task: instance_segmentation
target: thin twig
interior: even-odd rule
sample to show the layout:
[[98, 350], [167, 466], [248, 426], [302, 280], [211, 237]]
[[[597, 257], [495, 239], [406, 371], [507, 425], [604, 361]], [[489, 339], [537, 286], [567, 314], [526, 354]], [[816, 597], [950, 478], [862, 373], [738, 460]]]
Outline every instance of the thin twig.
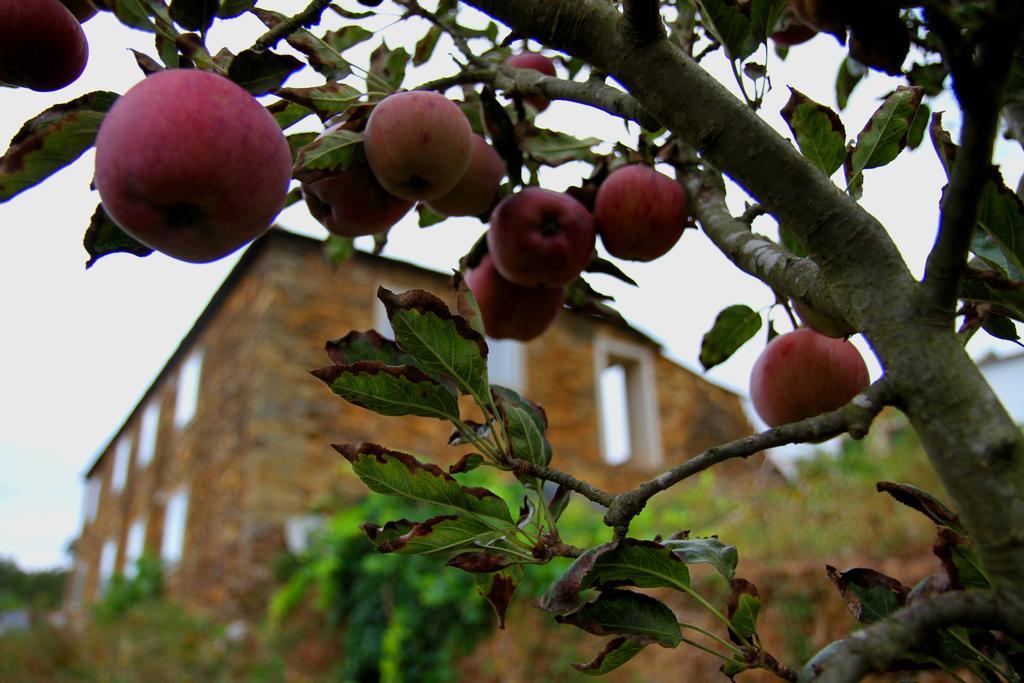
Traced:
[[466, 38], [440, 19], [436, 14], [427, 10], [420, 6], [417, 0], [395, 0], [396, 4], [404, 8], [409, 16], [416, 16], [427, 20], [451, 38], [459, 50], [468, 61], [475, 66], [483, 66], [483, 62], [473, 53]]
[[273, 48], [278, 42], [298, 30], [316, 25], [320, 20], [323, 12], [332, 0], [313, 0], [304, 10], [297, 14], [286, 19], [263, 34], [255, 41], [253, 49], [261, 51]]
[[627, 492], [615, 496], [604, 519], [605, 525], [615, 527], [625, 525], [641, 512], [650, 498], [684, 480], [719, 463], [735, 458], [744, 458], [766, 449], [794, 443], [814, 442], [848, 432], [857, 439], [864, 436], [878, 413], [893, 400], [893, 383], [884, 377], [869, 387], [844, 406], [836, 410], [796, 422], [783, 425], [734, 441], [713, 447]]

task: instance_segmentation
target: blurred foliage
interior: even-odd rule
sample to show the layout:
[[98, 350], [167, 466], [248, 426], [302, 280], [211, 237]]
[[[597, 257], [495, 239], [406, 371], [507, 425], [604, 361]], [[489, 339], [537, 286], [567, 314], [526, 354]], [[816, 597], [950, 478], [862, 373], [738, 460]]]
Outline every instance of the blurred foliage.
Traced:
[[66, 570], [25, 571], [18, 568], [15, 562], [5, 559], [0, 559], [0, 612], [24, 608], [45, 610], [57, 608], [62, 600], [67, 574]]

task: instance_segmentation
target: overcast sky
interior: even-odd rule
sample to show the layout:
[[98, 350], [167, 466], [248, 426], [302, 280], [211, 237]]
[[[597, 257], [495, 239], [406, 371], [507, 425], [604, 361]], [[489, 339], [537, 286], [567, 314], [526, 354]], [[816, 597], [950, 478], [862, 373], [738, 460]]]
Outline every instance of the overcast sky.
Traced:
[[[5, 260], [0, 272], [0, 316], [4, 331], [0, 357], [0, 557], [12, 557], [23, 567], [40, 568], [69, 563], [65, 549], [81, 527], [82, 474], [143, 393], [239, 256], [233, 255], [209, 265], [179, 263], [157, 254], [144, 259], [122, 254], [104, 258], [86, 273], [82, 236], [99, 197], [89, 190], [94, 156], [91, 151], [69, 168], [0, 206], [0, 229], [4, 232]], [[597, 289], [616, 296], [618, 309], [634, 324], [664, 344], [666, 355], [697, 371], [700, 340], [722, 307], [741, 302], [760, 310], [774, 301], [769, 289], [732, 268], [700, 233], [690, 230], [670, 254], [650, 264], [620, 264], [641, 286], [636, 290], [602, 275], [591, 278]], [[918, 152], [904, 155], [888, 167], [866, 172], [864, 205], [887, 225], [915, 273], [920, 273], [937, 224], [937, 201], [945, 178], [927, 141]], [[27, 119], [52, 105], [100, 88], [122, 93], [142, 78], [128, 47], [154, 55], [151, 35], [121, 27], [109, 13], [102, 13], [84, 26], [90, 42], [90, 61], [83, 78], [56, 94], [0, 89], [0, 150]], [[821, 36], [793, 50], [785, 64], [772, 57], [770, 72], [774, 86], [762, 112], [771, 125], [786, 131], [778, 113], [792, 84], [813, 99], [836, 107], [832, 81], [843, 53], [831, 37]], [[485, 228], [476, 220], [458, 219], [421, 231], [412, 216], [393, 230], [386, 255], [448, 271]], [[635, 134], [616, 119], [570, 103], [555, 103], [538, 118], [540, 125], [635, 145]], [[873, 73], [855, 92], [843, 118], [850, 136], [858, 132], [895, 81]], [[745, 394], [749, 368], [764, 344], [760, 335], [727, 362], [705, 375], [711, 380]], [[224, 45], [237, 51], [251, 43], [263, 26], [248, 16], [230, 26], [216, 25], [208, 42], [213, 53]], [[393, 25], [394, 16], [378, 20], [391, 45], [410, 44], [425, 32], [425, 24]], [[280, 225], [315, 236], [326, 235], [300, 204], [279, 217]], [[412, 70], [404, 84], [409, 87], [455, 69], [443, 43], [430, 70]], [[586, 168], [572, 163], [544, 176], [544, 186], [557, 190], [578, 183]], [[1024, 168], [1020, 149], [1003, 143], [996, 158], [1014, 184]], [[971, 344], [975, 357], [993, 348], [1007, 354], [1014, 347], [979, 339]], [[323, 81], [313, 72], [294, 75], [288, 85], [314, 85]], [[707, 65], [722, 76], [728, 73], [724, 60], [712, 56]], [[259, 2], [268, 9], [294, 10], [296, 2]], [[946, 100], [946, 126], [955, 127], [954, 107]], [[364, 58], [376, 39], [348, 56]], [[744, 198], [735, 192], [729, 199], [741, 210]], [[776, 326], [784, 332], [788, 325], [777, 313]], [[770, 232], [770, 220], [756, 225]], [[324, 15], [337, 28], [338, 17]], [[300, 124], [313, 131], [315, 121]]]

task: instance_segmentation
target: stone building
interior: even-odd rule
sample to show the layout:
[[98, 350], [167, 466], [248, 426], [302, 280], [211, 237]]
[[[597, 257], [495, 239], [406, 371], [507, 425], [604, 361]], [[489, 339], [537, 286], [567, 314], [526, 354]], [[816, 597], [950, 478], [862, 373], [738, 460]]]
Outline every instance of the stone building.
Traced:
[[[450, 300], [450, 277], [391, 259], [359, 253], [338, 269], [325, 260], [319, 242], [276, 229], [250, 247], [145, 394], [87, 472], [84, 520], [68, 589], [72, 609], [99, 599], [114, 573], [131, 574], [142, 552], [162, 559], [169, 593], [232, 620], [262, 614], [272, 579], [272, 560], [279, 552], [301, 545], [312, 505], [330, 492], [364, 492], [329, 443], [373, 441], [443, 462], [463, 453], [446, 445], [451, 427], [437, 419], [382, 417], [335, 398], [308, 370], [329, 364], [323, 352], [324, 342], [355, 329], [389, 330], [383, 307], [374, 296], [379, 284], [396, 291], [422, 287]], [[493, 383], [513, 387], [546, 408], [556, 465], [615, 492], [713, 444], [750, 433], [739, 398], [661, 356], [656, 343], [629, 327], [565, 310], [547, 333], [531, 343], [492, 342], [489, 356]]]

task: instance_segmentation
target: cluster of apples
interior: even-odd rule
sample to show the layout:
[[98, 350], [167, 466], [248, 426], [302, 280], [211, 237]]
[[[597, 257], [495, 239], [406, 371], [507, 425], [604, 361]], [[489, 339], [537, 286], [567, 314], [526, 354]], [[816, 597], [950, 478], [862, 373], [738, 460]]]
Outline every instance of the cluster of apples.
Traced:
[[[473, 133], [468, 121], [457, 104], [437, 92], [408, 91], [390, 95], [375, 106], [367, 121], [363, 136], [363, 157], [357, 157], [343, 169], [316, 176], [303, 183], [302, 189], [310, 211], [331, 233], [348, 237], [374, 234], [386, 230], [396, 223], [418, 202], [423, 202], [433, 211], [443, 216], [471, 216], [483, 214], [493, 206], [505, 169], [501, 156], [481, 137]], [[338, 126], [331, 126], [322, 135], [331, 134]]]
[[847, 403], [868, 386], [869, 378], [867, 367], [858, 350], [846, 339], [856, 331], [845, 322], [826, 317], [799, 301], [793, 301], [793, 307], [806, 326], [776, 337], [769, 343], [754, 364], [750, 378], [750, 395], [756, 412], [771, 427], [797, 421], [839, 408]]
[[88, 60], [88, 43], [80, 24], [93, 16], [97, 9], [86, 0], [0, 0], [0, 82], [39, 91], [54, 91], [69, 85], [81, 75]]

